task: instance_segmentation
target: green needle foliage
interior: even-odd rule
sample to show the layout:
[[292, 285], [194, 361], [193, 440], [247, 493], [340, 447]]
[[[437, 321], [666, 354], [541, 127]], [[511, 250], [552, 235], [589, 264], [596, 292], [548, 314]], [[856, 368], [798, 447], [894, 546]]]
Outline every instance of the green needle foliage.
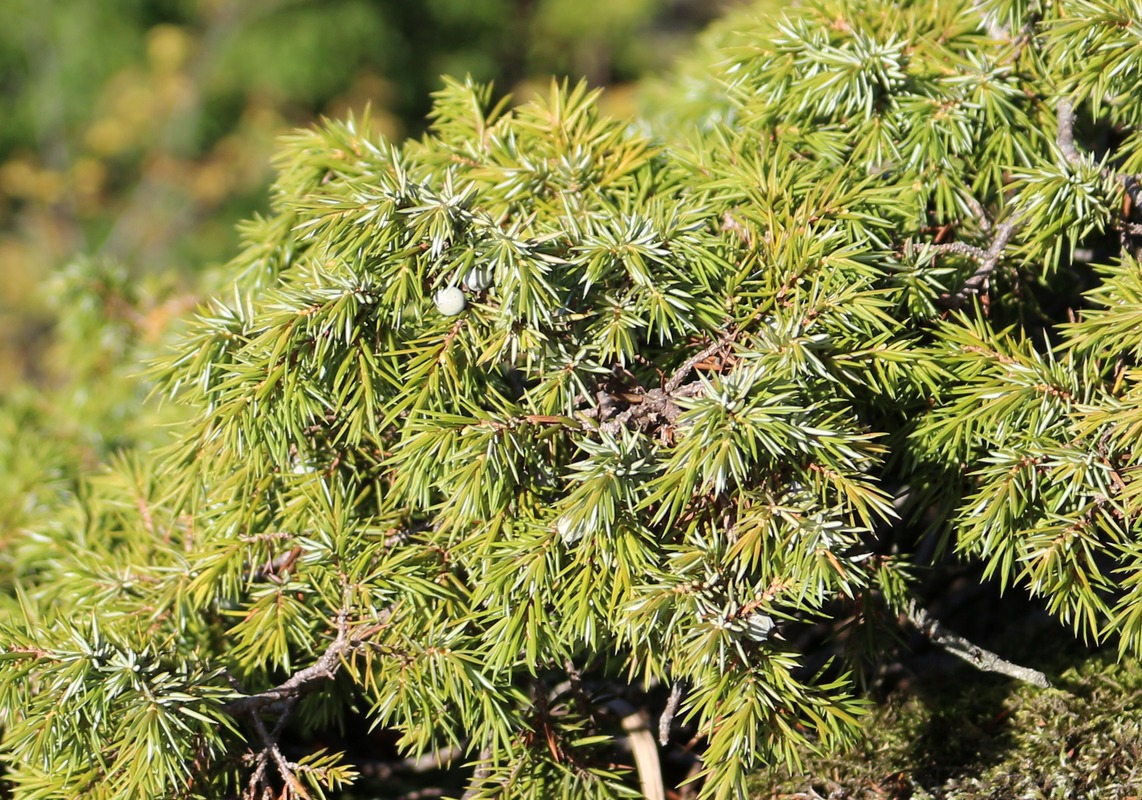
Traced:
[[[121, 457], [26, 535], [43, 557], [9, 579], [0, 696], [13, 798], [332, 797], [379, 762], [429, 755], [461, 776], [456, 796], [630, 798], [657, 780], [640, 756], [639, 709], [661, 720], [666, 749], [700, 753], [699, 798], [743, 797], [750, 769], [849, 742], [866, 705], [856, 692], [855, 671], [894, 646], [893, 625], [923, 589], [921, 564], [950, 553], [976, 560], [1003, 586], [1027, 591], [1081, 636], [1142, 652], [1142, 493], [1136, 444], [1142, 431], [1142, 270], [1136, 256], [1141, 107], [1138, 3], [890, 3], [860, 0], [811, 8], [795, 20], [768, 22], [740, 16], [711, 33], [694, 60], [671, 79], [639, 127], [604, 117], [584, 84], [554, 84], [546, 97], [516, 109], [473, 81], [445, 81], [426, 137], [396, 148], [353, 119], [294, 134], [282, 147], [272, 213], [246, 225], [231, 293], [212, 302], [151, 379], [186, 410], [172, 446]], [[792, 632], [823, 621], [845, 634], [833, 660], [801, 651]]]

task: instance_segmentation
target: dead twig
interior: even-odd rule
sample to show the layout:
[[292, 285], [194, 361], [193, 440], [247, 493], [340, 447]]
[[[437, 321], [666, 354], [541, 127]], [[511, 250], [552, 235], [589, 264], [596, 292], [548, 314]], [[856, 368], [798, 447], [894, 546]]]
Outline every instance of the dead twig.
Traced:
[[671, 395], [678, 391], [695, 366], [734, 343], [738, 331], [731, 329], [714, 342], [687, 360], [670, 378], [663, 387], [663, 393]]
[[[737, 336], [737, 331], [732, 329], [691, 357], [679, 367], [660, 389], [653, 389], [637, 395], [621, 397], [605, 392], [597, 393], [600, 412], [599, 419], [604, 420], [598, 429], [614, 437], [624, 428], [645, 430], [661, 422], [671, 425], [682, 411], [674, 401], [678, 398], [693, 397], [703, 394], [704, 388], [700, 381], [685, 382], [695, 368], [715, 354], [731, 346]], [[614, 413], [616, 399], [627, 400], [630, 404], [623, 412]]]

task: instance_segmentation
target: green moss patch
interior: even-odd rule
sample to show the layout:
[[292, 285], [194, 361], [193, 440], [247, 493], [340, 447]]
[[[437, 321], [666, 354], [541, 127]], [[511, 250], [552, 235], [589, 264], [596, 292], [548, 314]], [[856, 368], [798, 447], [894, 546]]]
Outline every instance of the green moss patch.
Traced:
[[808, 754], [799, 773], [783, 770], [755, 776], [752, 798], [828, 798], [832, 800], [1007, 800], [1011, 798], [1118, 800], [1142, 797], [1142, 663], [1134, 659], [1116, 663], [1113, 654], [1098, 652], [1057, 678], [1054, 688], [1043, 690], [967, 670], [921, 682], [893, 693], [872, 714], [859, 741], [849, 752], [825, 757]]

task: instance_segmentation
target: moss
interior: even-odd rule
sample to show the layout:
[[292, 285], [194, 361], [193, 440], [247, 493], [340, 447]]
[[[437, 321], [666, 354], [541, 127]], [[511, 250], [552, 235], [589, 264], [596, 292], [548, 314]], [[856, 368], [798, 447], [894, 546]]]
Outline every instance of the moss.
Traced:
[[858, 743], [847, 753], [830, 756], [807, 754], [799, 775], [784, 770], [758, 774], [751, 788], [753, 798], [829, 798], [833, 800], [973, 800], [1083, 798], [1110, 800], [1138, 797], [1142, 780], [1142, 663], [1135, 659], [1116, 663], [1114, 655], [1099, 651], [1057, 677], [1053, 689], [1043, 690], [967, 670], [894, 693], [873, 712]]

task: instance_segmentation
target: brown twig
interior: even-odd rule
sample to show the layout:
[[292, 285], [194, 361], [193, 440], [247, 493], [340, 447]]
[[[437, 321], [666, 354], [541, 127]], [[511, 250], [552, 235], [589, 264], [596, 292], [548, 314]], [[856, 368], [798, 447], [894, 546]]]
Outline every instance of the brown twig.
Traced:
[[269, 559], [253, 572], [252, 578], [254, 582], [272, 581], [282, 583], [294, 571], [297, 561], [303, 553], [303, 547], [296, 546]]
[[625, 427], [643, 429], [652, 425], [659, 419], [671, 425], [681, 413], [680, 407], [673, 401], [677, 398], [698, 396], [705, 391], [700, 383], [696, 381], [682, 386], [674, 392], [669, 394], [661, 389], [652, 389], [641, 396], [640, 402], [634, 403], [611, 420], [602, 424], [599, 429], [613, 436]]
[[1017, 62], [1031, 41], [1035, 32], [1036, 26], [1038, 19], [1038, 15], [1031, 15], [1016, 38], [1012, 42], [1012, 48], [1010, 52], [1000, 63], [1005, 64]]
[[977, 269], [964, 283], [958, 291], [944, 295], [940, 299], [947, 308], [961, 308], [971, 296], [980, 293], [991, 273], [997, 268], [1004, 250], [1019, 226], [1018, 217], [995, 225], [993, 239], [987, 250], [960, 243], [951, 243], [928, 246], [936, 252], [955, 252], [969, 257], [977, 261]]
[[367, 636], [375, 631], [377, 627], [369, 626], [364, 636], [351, 636], [346, 613], [340, 613], [337, 619], [337, 635], [318, 659], [311, 665], [295, 673], [279, 685], [258, 693], [238, 698], [222, 707], [231, 716], [249, 716], [296, 699], [314, 690], [321, 684], [335, 677], [345, 657], [358, 648]]
[[908, 620], [915, 628], [933, 642], [952, 654], [981, 670], [1003, 674], [1042, 688], [1047, 688], [1051, 685], [1047, 677], [1041, 672], [1009, 662], [992, 652], [985, 649], [946, 629], [914, 601], [909, 600], [905, 609]]
[[613, 436], [618, 434], [624, 427], [644, 430], [661, 420], [669, 425], [676, 420], [681, 411], [674, 399], [701, 395], [704, 390], [700, 381], [684, 382], [694, 369], [715, 354], [730, 346], [737, 336], [737, 331], [732, 329], [688, 359], [674, 372], [661, 389], [653, 389], [626, 399], [630, 404], [624, 411], [614, 414], [616, 395], [605, 392], [597, 393], [601, 424], [598, 429]]
[[664, 385], [663, 390], [665, 394], [671, 395], [678, 391], [684, 381], [695, 367], [708, 358], [731, 345], [736, 337], [737, 331], [731, 328], [717, 340], [687, 360], [671, 377]]

